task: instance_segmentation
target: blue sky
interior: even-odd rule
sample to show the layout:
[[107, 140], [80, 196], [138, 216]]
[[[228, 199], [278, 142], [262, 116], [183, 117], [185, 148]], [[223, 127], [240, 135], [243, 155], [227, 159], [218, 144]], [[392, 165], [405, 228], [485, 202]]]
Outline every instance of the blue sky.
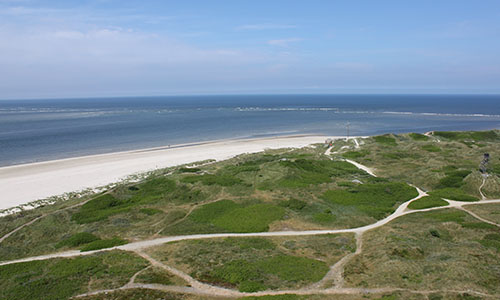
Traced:
[[285, 93], [500, 93], [500, 1], [434, 1], [335, 1], [331, 0], [287, 1], [274, 0], [134, 1], [58, 1], [0, 0], [0, 99], [26, 98], [192, 94]]

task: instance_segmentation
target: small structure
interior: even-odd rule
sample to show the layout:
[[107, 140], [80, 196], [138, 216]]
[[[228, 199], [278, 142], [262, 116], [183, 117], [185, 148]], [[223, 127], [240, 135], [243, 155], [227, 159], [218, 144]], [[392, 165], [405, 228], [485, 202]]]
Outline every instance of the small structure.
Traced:
[[333, 146], [333, 139], [329, 138], [325, 140], [325, 147], [329, 147]]
[[489, 161], [490, 156], [489, 153], [484, 153], [483, 159], [480, 164], [479, 166], [479, 170], [483, 175], [487, 174]]

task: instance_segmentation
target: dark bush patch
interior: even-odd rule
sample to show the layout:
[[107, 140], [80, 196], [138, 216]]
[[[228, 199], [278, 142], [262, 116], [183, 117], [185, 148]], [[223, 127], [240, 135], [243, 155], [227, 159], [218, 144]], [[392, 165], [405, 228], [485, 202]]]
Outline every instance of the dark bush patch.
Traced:
[[97, 240], [87, 244], [81, 248], [81, 252], [96, 250], [113, 247], [125, 244], [128, 242], [119, 238], [113, 238], [111, 239], [101, 240]]
[[305, 201], [300, 200], [293, 198], [292, 199], [280, 202], [280, 206], [288, 208], [295, 211], [299, 211], [303, 209], [307, 204]]
[[430, 138], [429, 137], [423, 134], [417, 133], [409, 133], [409, 137], [416, 141], [426, 141]]
[[377, 143], [386, 145], [395, 146], [397, 145], [395, 138], [389, 135], [383, 135], [379, 136], [372, 137]]
[[56, 248], [65, 247], [63, 246], [71, 247], [75, 247], [86, 244], [100, 239], [96, 236], [90, 233], [86, 232], [81, 232], [75, 234], [68, 238], [64, 240], [63, 240], [56, 244]]
[[366, 214], [377, 219], [381, 219], [388, 214], [394, 211], [394, 207], [397, 203], [401, 203], [417, 196], [418, 194], [415, 188], [409, 186], [403, 183], [368, 183], [366, 184], [358, 185], [347, 190], [331, 190], [324, 193], [322, 198], [328, 202], [335, 204], [353, 207]]

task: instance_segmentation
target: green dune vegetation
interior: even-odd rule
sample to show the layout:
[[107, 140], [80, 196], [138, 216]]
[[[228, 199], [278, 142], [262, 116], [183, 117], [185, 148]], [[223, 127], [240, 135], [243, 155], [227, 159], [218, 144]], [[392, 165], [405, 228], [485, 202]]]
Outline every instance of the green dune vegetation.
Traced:
[[[0, 262], [9, 263], [0, 266], [0, 299], [68, 299], [77, 295], [82, 299], [217, 299], [225, 298], [264, 299], [489, 299], [500, 298], [500, 203], [477, 202], [483, 198], [500, 199], [500, 131], [494, 130], [481, 132], [448, 132], [390, 134], [354, 140], [336, 140], [329, 152], [323, 143], [299, 149], [276, 149], [253, 154], [245, 154], [223, 161], [209, 161], [158, 170], [137, 182], [121, 182], [100, 193], [79, 195], [31, 210], [26, 210], [0, 218]], [[375, 223], [394, 213], [400, 205], [418, 196], [416, 186], [429, 194], [411, 202], [408, 207], [411, 213], [366, 231], [349, 230]], [[491, 154], [487, 177], [485, 181], [478, 168], [485, 152]], [[345, 160], [352, 160], [372, 169], [377, 176], [372, 176]], [[30, 257], [64, 252], [64, 257], [52, 257], [31, 261]], [[462, 201], [460, 209], [452, 208], [446, 200]], [[8, 262], [28, 257], [26, 262]], [[211, 293], [203, 289], [212, 285]]]

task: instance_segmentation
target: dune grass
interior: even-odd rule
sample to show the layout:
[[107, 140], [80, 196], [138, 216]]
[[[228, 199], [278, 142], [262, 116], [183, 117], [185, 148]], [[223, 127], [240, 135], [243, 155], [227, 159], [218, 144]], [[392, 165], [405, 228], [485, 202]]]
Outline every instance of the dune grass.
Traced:
[[445, 188], [439, 189], [429, 192], [429, 195], [441, 198], [445, 198], [447, 199], [460, 201], [464, 201], [471, 202], [478, 201], [480, 200], [476, 197], [465, 194], [465, 193], [462, 189], [447, 187], [449, 188]]
[[116, 288], [125, 284], [133, 274], [146, 266], [148, 262], [137, 256], [119, 250], [91, 255], [72, 258], [43, 260], [0, 266], [0, 299], [18, 300], [31, 299], [44, 299], [48, 300], [63, 299], [68, 299], [72, 296], [86, 292], [90, 289], [111, 288]]
[[494, 226], [467, 226], [467, 224], [484, 224], [466, 213], [455, 209], [444, 209], [439, 211], [423, 212], [406, 215], [384, 226], [365, 233], [363, 243], [363, 252], [347, 264], [345, 269], [346, 283], [347, 287], [362, 287], [385, 286], [422, 290], [442, 290], [444, 285], [449, 290], [460, 290], [469, 289], [497, 296], [500, 291], [500, 278], [497, 273], [500, 266], [496, 244], [498, 240], [498, 228]]
[[178, 243], [159, 246], [149, 251], [153, 257], [174, 265], [202, 281], [221, 286], [236, 288], [241, 291], [252, 292], [261, 290], [303, 286], [320, 280], [329, 270], [328, 265], [336, 262], [344, 255], [353, 251], [355, 247], [352, 235], [327, 235], [315, 237], [279, 238], [231, 238], [193, 241], [183, 241]]
[[330, 190], [326, 192], [322, 196], [324, 200], [333, 204], [350, 207], [355, 209], [362, 213], [372, 217], [376, 219], [380, 219], [394, 211], [396, 204], [404, 202], [419, 195], [415, 189], [403, 183], [390, 183], [374, 183], [364, 184], [345, 189]]
[[113, 238], [111, 239], [95, 240], [95, 241], [88, 243], [81, 248], [82, 252], [102, 249], [109, 248], [117, 246], [126, 244], [127, 242], [128, 241], [118, 238]]
[[427, 196], [411, 202], [408, 206], [408, 208], [413, 209], [424, 209], [428, 208], [444, 206], [448, 205], [448, 203], [440, 198], [435, 196]]
[[[283, 207], [266, 203], [248, 204], [248, 205], [236, 203], [230, 200], [221, 200], [216, 202], [203, 205], [192, 212], [185, 221], [181, 222], [172, 229], [173, 231], [180, 230], [192, 233], [221, 232], [260, 232], [269, 230], [269, 224], [280, 219], [284, 216], [285, 211]], [[171, 232], [167, 230], [165, 233]]]

